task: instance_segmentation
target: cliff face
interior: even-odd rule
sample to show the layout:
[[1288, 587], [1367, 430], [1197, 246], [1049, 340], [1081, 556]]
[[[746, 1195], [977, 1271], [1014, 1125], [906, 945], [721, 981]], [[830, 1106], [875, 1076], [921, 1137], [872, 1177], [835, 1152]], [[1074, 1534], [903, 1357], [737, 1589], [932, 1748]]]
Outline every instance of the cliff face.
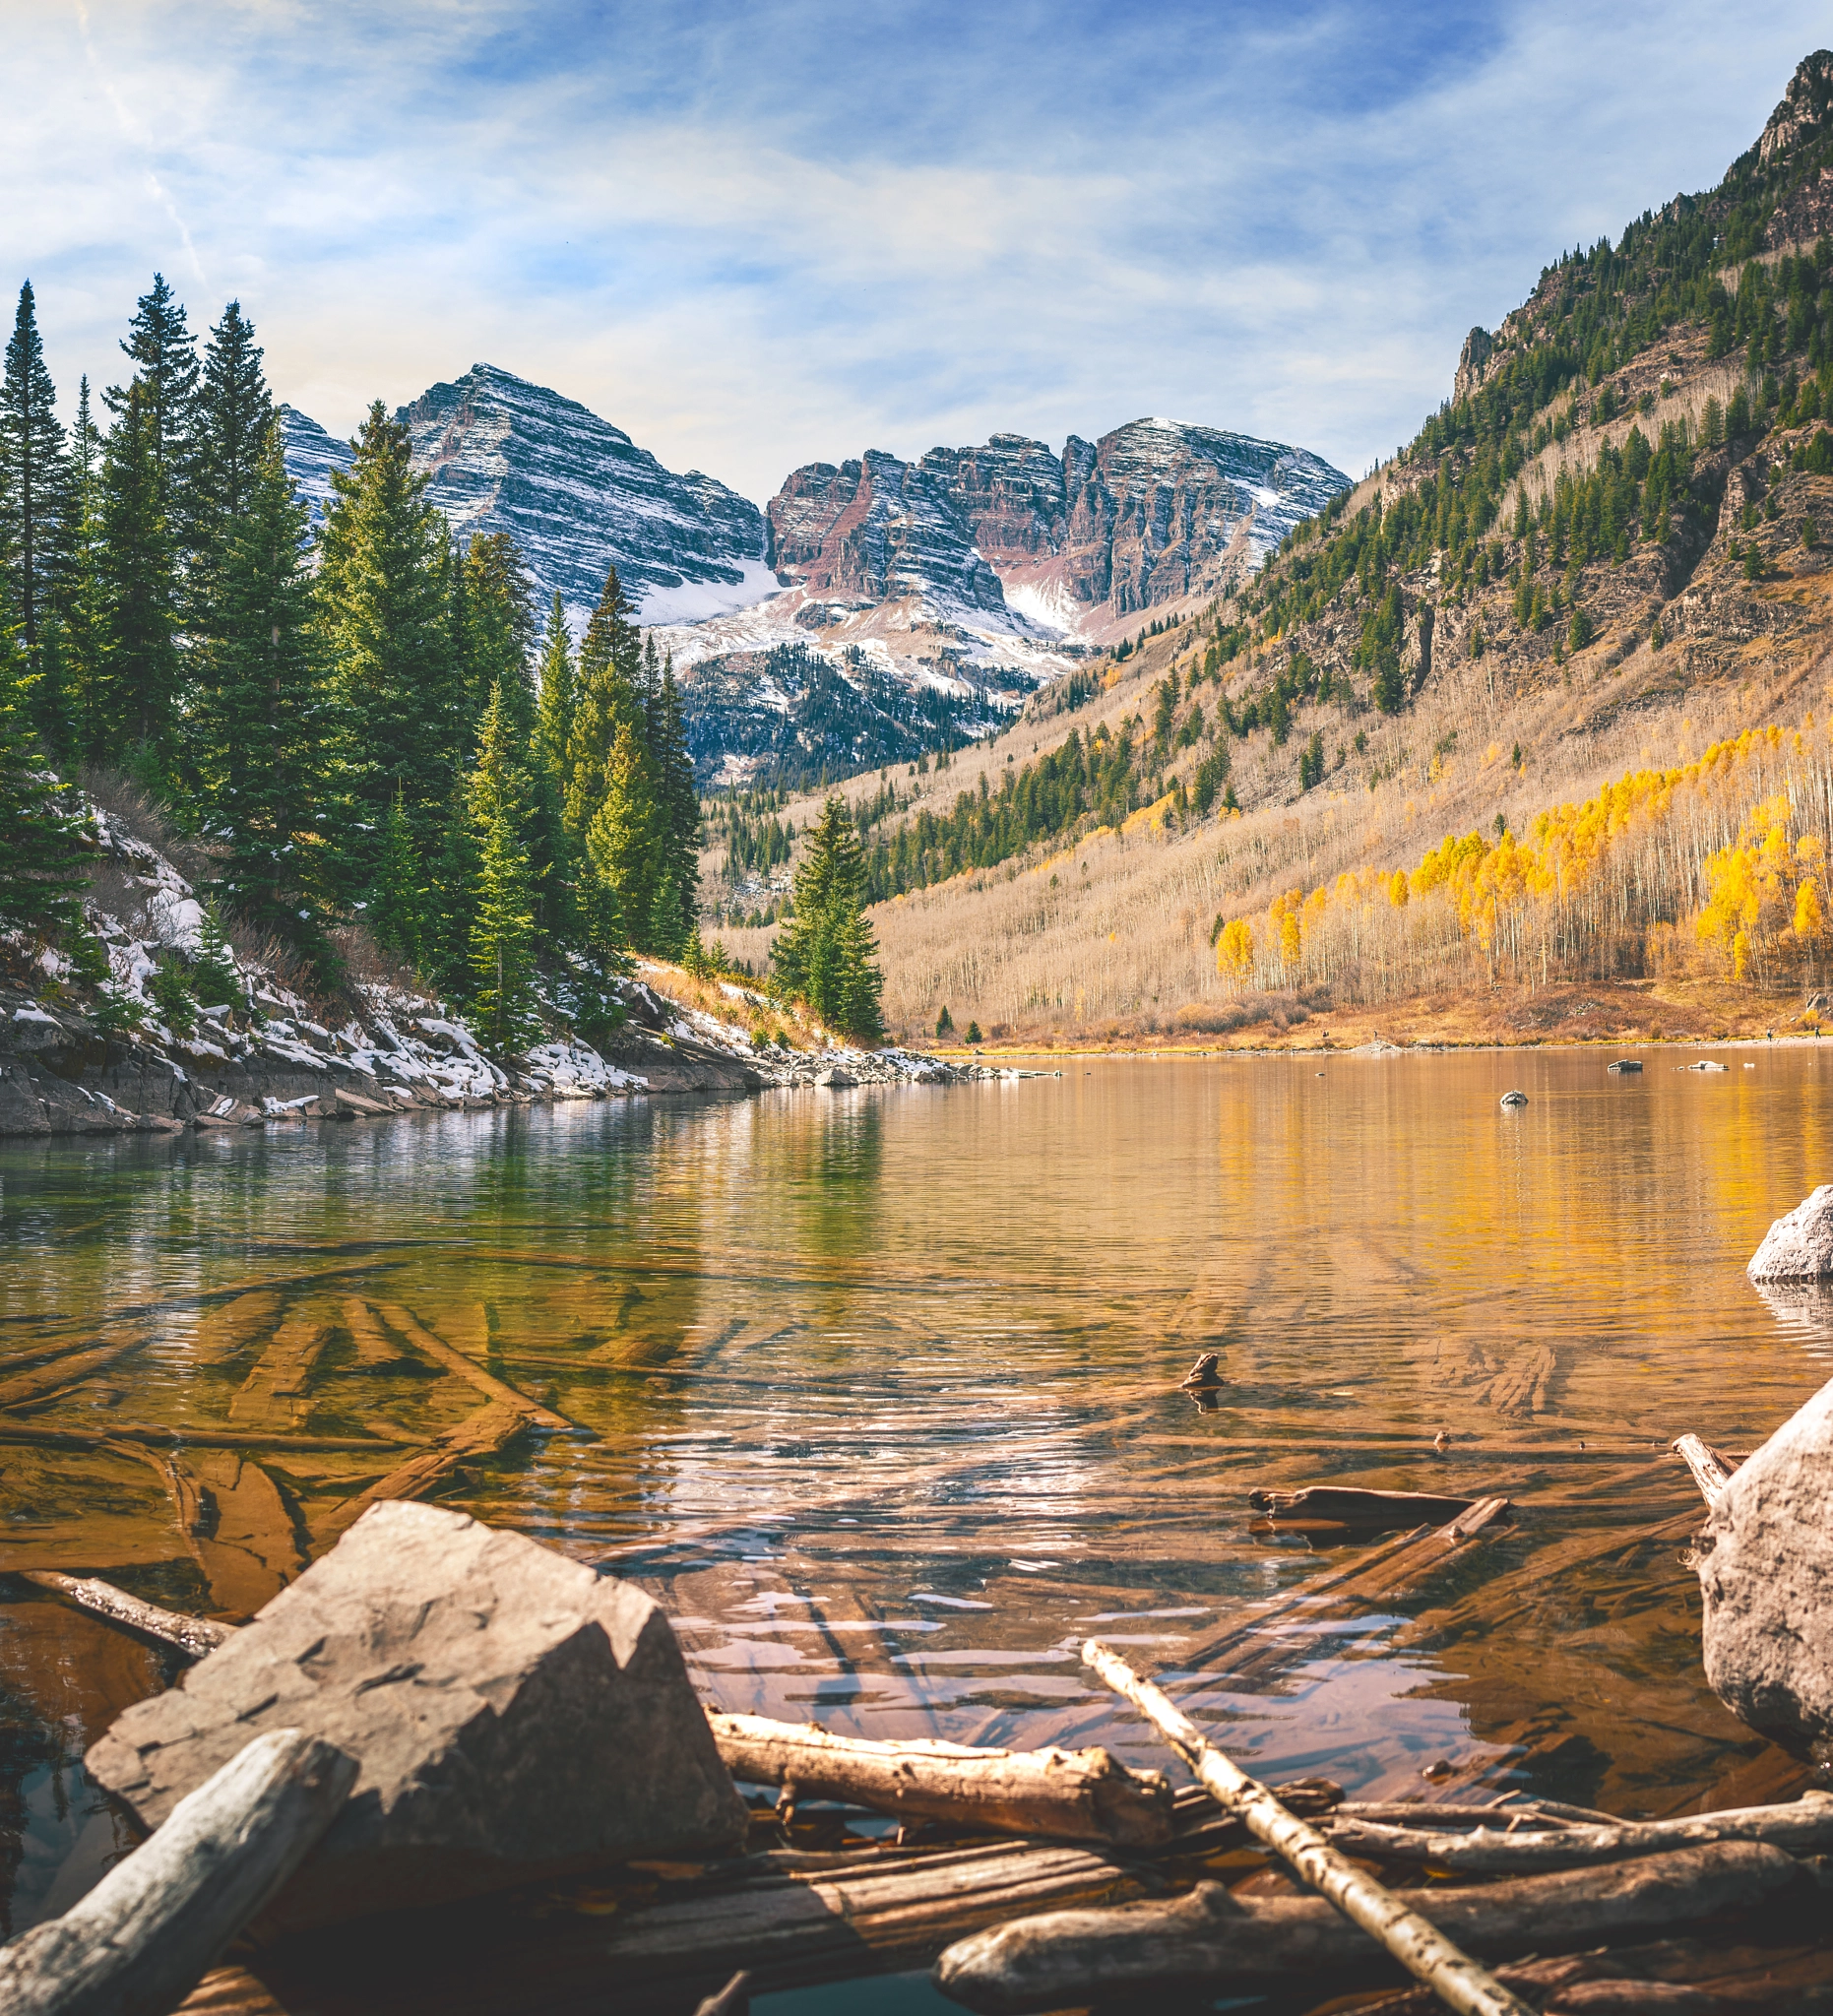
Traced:
[[[753, 603], [780, 586], [763, 562], [764, 522], [753, 504], [703, 472], [672, 473], [623, 432], [578, 404], [485, 363], [454, 382], [437, 384], [395, 415], [410, 428], [414, 466], [431, 475], [429, 491], [460, 536], [504, 532], [515, 537], [543, 599], [556, 591], [580, 624], [595, 605], [612, 563], [646, 623], [687, 621]], [[350, 465], [350, 449], [306, 416], [284, 407], [281, 412], [286, 466], [318, 522], [329, 499], [331, 471]]]
[[1059, 455], [1043, 442], [1004, 432], [979, 447], [935, 448], [913, 464], [875, 451], [840, 466], [818, 464], [793, 472], [768, 509], [769, 558], [778, 571], [816, 594], [875, 600], [909, 594], [983, 610], [1011, 609], [1061, 631], [1093, 631], [1159, 603], [1203, 592], [1260, 560], [1298, 520], [1319, 510], [1348, 483], [1345, 476], [1308, 452], [1225, 431], [1149, 418], [1117, 429], [1093, 443], [1072, 434]]

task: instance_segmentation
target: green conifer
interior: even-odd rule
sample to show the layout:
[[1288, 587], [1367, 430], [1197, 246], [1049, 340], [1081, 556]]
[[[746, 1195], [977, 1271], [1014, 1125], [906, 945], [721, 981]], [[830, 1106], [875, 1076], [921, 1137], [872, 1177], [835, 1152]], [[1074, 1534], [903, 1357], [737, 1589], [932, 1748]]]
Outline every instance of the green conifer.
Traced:
[[307, 516], [284, 468], [278, 425], [270, 423], [264, 452], [247, 473], [234, 526], [218, 547], [212, 631], [194, 649], [210, 703], [197, 717], [197, 790], [206, 824], [221, 852], [220, 883], [226, 902], [258, 932], [299, 946], [325, 972], [329, 952], [321, 921], [323, 834], [320, 819], [328, 764], [329, 709], [311, 620], [311, 586], [304, 545]]
[[12, 604], [31, 671], [42, 672], [41, 650], [53, 613], [53, 589], [63, 558], [62, 533], [70, 508], [64, 430], [55, 413], [55, 390], [43, 358], [31, 281], [21, 286], [13, 334], [6, 346], [4, 374], [0, 379], [0, 544], [6, 555]]
[[157, 504], [177, 552], [188, 551], [195, 492], [195, 437], [199, 369], [195, 339], [188, 329], [185, 310], [161, 276], [156, 273], [151, 290], [140, 298], [128, 335], [120, 346], [138, 368], [128, 388], [109, 387], [103, 401], [119, 421], [127, 412], [129, 393], [138, 387], [157, 488]]
[[56, 599], [61, 648], [61, 704], [58, 721], [46, 730], [48, 741], [84, 759], [100, 760], [108, 731], [104, 662], [108, 625], [104, 572], [102, 458], [101, 442], [92, 417], [88, 376], [80, 381], [77, 420], [69, 442], [70, 510], [65, 570], [57, 585]]
[[427, 895], [422, 868], [419, 842], [406, 808], [405, 795], [399, 788], [386, 814], [371, 898], [366, 907], [367, 921], [377, 940], [418, 970], [425, 956], [424, 921]]
[[522, 1048], [538, 1028], [535, 995], [536, 948], [535, 879], [524, 840], [534, 810], [531, 782], [515, 745], [515, 736], [500, 682], [490, 693], [481, 729], [476, 763], [468, 782], [468, 809], [476, 864], [469, 947], [474, 1014], [489, 1044], [500, 1055]]
[[826, 800], [820, 820], [808, 831], [806, 854], [793, 879], [792, 914], [780, 930], [771, 954], [776, 980], [787, 991], [802, 997], [826, 1025], [861, 1041], [876, 1041], [882, 1034], [880, 1003], [883, 983], [873, 934], [863, 914], [867, 876], [862, 850], [844, 799], [835, 794]]
[[204, 1006], [236, 1006], [246, 1004], [246, 991], [224, 931], [219, 907], [213, 896], [204, 906], [199, 946], [192, 960], [191, 982], [196, 999]]
[[114, 761], [131, 759], [147, 783], [163, 782], [175, 735], [180, 665], [177, 647], [176, 571], [171, 530], [163, 509], [158, 451], [158, 418], [150, 399], [137, 381], [129, 390], [103, 448], [100, 570], [104, 627], [97, 693], [91, 697], [96, 725], [96, 753]]
[[32, 688], [38, 675], [30, 670], [17, 622], [0, 597], [0, 927], [21, 930], [47, 938], [81, 925], [81, 898], [89, 883], [85, 868], [85, 823], [77, 813], [75, 789], [60, 783], [47, 768], [32, 720]]

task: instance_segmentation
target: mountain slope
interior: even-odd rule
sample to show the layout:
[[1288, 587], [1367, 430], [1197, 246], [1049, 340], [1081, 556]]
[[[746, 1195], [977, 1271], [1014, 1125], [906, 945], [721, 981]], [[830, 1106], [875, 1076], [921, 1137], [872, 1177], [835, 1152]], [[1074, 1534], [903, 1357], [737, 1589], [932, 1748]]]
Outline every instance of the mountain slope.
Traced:
[[[1439, 988], [1535, 989], [1571, 973], [1594, 988], [1670, 989], [1753, 979], [1807, 991], [1833, 976], [1817, 864], [1833, 855], [1833, 780], [1817, 725], [1833, 634], [1833, 54], [1805, 61], [1762, 136], [1711, 192], [1676, 198], [1610, 242], [1558, 261], [1497, 332], [1472, 332], [1447, 400], [1402, 455], [1283, 537], [1270, 563], [1133, 654], [1088, 666], [1062, 698], [1039, 696], [1001, 737], [955, 758], [945, 779], [865, 780], [853, 789], [893, 900], [877, 907], [894, 1017], [914, 1031], [942, 1003], [1015, 1032], [1147, 1028], [1178, 1013], [1227, 1015], [1254, 987], [1351, 1007]], [[736, 931], [733, 948], [756, 958], [764, 935]]]
[[[454, 382], [436, 384], [395, 416], [410, 428], [414, 466], [430, 474], [429, 494], [444, 510], [458, 536], [505, 531], [517, 539], [543, 600], [557, 590], [579, 629], [596, 603], [612, 562], [645, 623], [681, 622], [743, 606], [777, 592], [779, 584], [763, 562], [764, 525], [756, 506], [699, 471], [676, 476], [623, 432], [576, 403], [485, 363]], [[306, 416], [283, 407], [283, 437], [288, 469], [318, 519], [330, 497], [330, 472], [349, 466], [350, 450]]]

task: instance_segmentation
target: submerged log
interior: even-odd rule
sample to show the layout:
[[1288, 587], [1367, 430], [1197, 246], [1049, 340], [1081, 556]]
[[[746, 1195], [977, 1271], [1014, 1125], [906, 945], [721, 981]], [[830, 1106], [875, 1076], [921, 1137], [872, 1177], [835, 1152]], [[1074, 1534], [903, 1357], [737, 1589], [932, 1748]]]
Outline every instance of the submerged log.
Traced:
[[425, 1355], [432, 1358], [493, 1400], [514, 1406], [535, 1424], [550, 1430], [580, 1432], [579, 1424], [520, 1392], [445, 1342], [402, 1305], [383, 1303], [378, 1310], [385, 1322]]
[[333, 1745], [293, 1728], [259, 1735], [173, 1809], [164, 1824], [63, 1916], [32, 1928], [0, 1951], [0, 2004], [13, 2016], [160, 2016], [193, 1988], [220, 1952], [285, 1882], [333, 1822], [357, 1778], [357, 1763]]
[[1084, 1644], [1083, 1659], [1106, 1683], [1141, 1709], [1225, 1809], [1238, 1815], [1255, 1837], [1272, 1849], [1328, 1901], [1462, 2016], [1531, 2016], [1526, 2004], [1490, 1977], [1431, 1923], [1379, 1883], [1344, 1858], [1317, 1831], [1285, 1808], [1274, 1795], [1210, 1743], [1156, 1685], [1141, 1678], [1109, 1649], [1092, 1638]]
[[835, 1799], [908, 1818], [929, 1818], [991, 1831], [1064, 1840], [1100, 1840], [1132, 1847], [1160, 1847], [1171, 1839], [1172, 1790], [1161, 1773], [1130, 1771], [1104, 1749], [1016, 1751], [972, 1748], [936, 1741], [876, 1741], [834, 1736], [813, 1726], [799, 1727], [754, 1717], [708, 1714], [723, 1760], [735, 1778], [791, 1789], [795, 1797]]
[[1440, 1526], [1469, 1512], [1478, 1499], [1472, 1497], [1363, 1489], [1321, 1485], [1290, 1491], [1256, 1489], [1249, 1492], [1249, 1505], [1276, 1520], [1304, 1519], [1373, 1529], [1404, 1526], [1413, 1527], [1424, 1521]]
[[137, 1598], [97, 1578], [78, 1577], [47, 1570], [17, 1570], [18, 1578], [58, 1596], [91, 1612], [165, 1644], [199, 1660], [233, 1636], [237, 1627], [174, 1612]]
[[[950, 1948], [936, 1965], [935, 1980], [944, 1994], [989, 2016], [1138, 1997], [1178, 1987], [1218, 1989], [1238, 1982], [1365, 1966], [1381, 1958], [1377, 1944], [1321, 1899], [1237, 1899], [1217, 1883], [1206, 1883], [1174, 1902], [1048, 1914], [978, 1934]], [[1801, 1873], [1787, 1853], [1762, 1843], [1733, 1841], [1589, 1869], [1521, 1878], [1465, 1890], [1435, 1888], [1418, 1900], [1439, 1929], [1459, 1946], [1489, 1958], [1577, 1949], [1637, 1933], [1690, 1924], [1719, 1912], [1754, 1906], [1797, 1883]]]
[[1734, 1809], [1677, 1820], [1562, 1826], [1529, 1832], [1505, 1832], [1485, 1825], [1460, 1835], [1353, 1817], [1333, 1821], [1329, 1829], [1332, 1844], [1346, 1854], [1435, 1865], [1467, 1873], [1502, 1873], [1581, 1867], [1719, 1841], [1761, 1841], [1798, 1855], [1833, 1851], [1833, 1795], [1812, 1792], [1794, 1803]]

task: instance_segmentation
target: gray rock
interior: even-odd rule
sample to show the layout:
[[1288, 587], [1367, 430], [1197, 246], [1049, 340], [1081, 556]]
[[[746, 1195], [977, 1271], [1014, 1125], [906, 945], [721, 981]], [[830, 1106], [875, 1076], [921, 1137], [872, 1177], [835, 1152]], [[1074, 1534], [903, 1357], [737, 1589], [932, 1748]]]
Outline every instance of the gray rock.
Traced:
[[87, 1755], [88, 1772], [150, 1828], [263, 1730], [296, 1726], [360, 1758], [361, 1776], [347, 1807], [269, 1914], [274, 1928], [295, 1928], [384, 1909], [439, 1902], [640, 1857], [723, 1853], [743, 1842], [746, 1811], [719, 1756], [666, 1617], [646, 1595], [524, 1539], [436, 1506], [392, 1501], [375, 1506], [321, 1559], [172, 1691], [130, 1707]]
[[1774, 1221], [1746, 1268], [1752, 1281], [1812, 1280], [1833, 1277], [1833, 1185], [1820, 1185], [1792, 1212]]
[[1711, 1511], [1699, 1570], [1705, 1608], [1703, 1636], [1705, 1670], [1713, 1689], [1738, 1719], [1793, 1752], [1823, 1765], [1833, 1763], [1833, 1384], [1831, 1380], [1736, 1472]]
[[818, 1086], [836, 1090], [852, 1089], [859, 1082], [846, 1069], [837, 1066], [833, 1066], [816, 1071], [813, 1082]]
[[1512, 1090], [1500, 1097], [1499, 1104], [1505, 1108], [1513, 1108], [1525, 1106], [1529, 1102], [1527, 1096], [1518, 1090]]

